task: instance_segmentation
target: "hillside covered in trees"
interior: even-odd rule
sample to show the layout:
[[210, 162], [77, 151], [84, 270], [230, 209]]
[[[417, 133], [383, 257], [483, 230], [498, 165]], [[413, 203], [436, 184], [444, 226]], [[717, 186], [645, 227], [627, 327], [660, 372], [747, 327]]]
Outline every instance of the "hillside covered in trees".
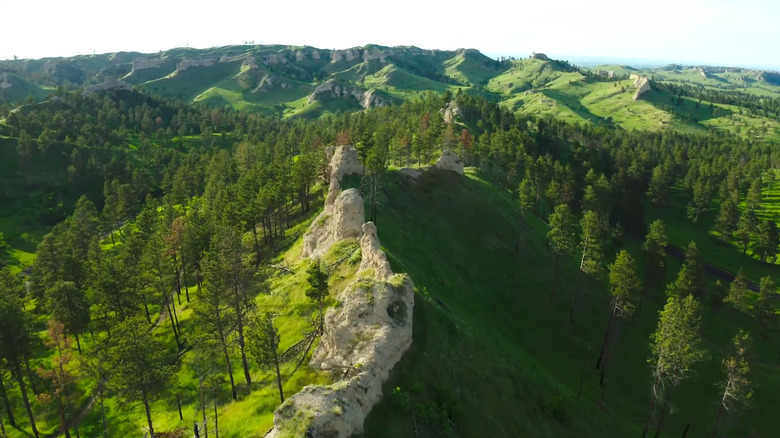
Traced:
[[[309, 385], [336, 387], [362, 365], [325, 369], [309, 365], [321, 343], [328, 314], [342, 307], [341, 294], [358, 276], [363, 254], [356, 238], [343, 240], [317, 259], [303, 257], [303, 236], [328, 201], [328, 145], [353, 145], [364, 171], [342, 179], [342, 187], [360, 192], [393, 271], [407, 273], [415, 284], [412, 345], [384, 383], [384, 396], [365, 421], [364, 436], [617, 436], [671, 433], [692, 436], [770, 436], [780, 391], [777, 307], [778, 149], [769, 132], [695, 128], [641, 129], [599, 117], [576, 123], [560, 114], [518, 110], [528, 104], [493, 98], [496, 89], [544, 90], [520, 96], [556, 95], [579, 115], [585, 112], [554, 90], [577, 74], [590, 87], [617, 90], [629, 85], [593, 79], [597, 74], [541, 58], [484, 62], [478, 70], [465, 69], [474, 52], [430, 54], [445, 66], [438, 77], [415, 56], [386, 55], [383, 69], [402, 68], [447, 87], [422, 86], [414, 94], [388, 88], [384, 105], [337, 106], [302, 117], [286, 117], [290, 111], [245, 111], [174, 92], [151, 76], [134, 88], [82, 89], [105, 79], [92, 70], [128, 81], [145, 70], [170, 67], [206, 82], [208, 65], [166, 66], [165, 55], [136, 70], [136, 54], [122, 54], [123, 63], [85, 67], [88, 58], [71, 59], [70, 83], [56, 81], [67, 68], [46, 69], [43, 61], [26, 63], [28, 80], [60, 87], [48, 98], [35, 94], [23, 104], [0, 107], [0, 264], [0, 436], [264, 436], [274, 425], [274, 411], [285, 410], [291, 397]], [[707, 110], [704, 100], [747, 117], [769, 118], [775, 109], [750, 95], [662, 82], [639, 105]], [[430, 166], [445, 151], [453, 152], [466, 167], [464, 175]], [[346, 52], [333, 64], [355, 62], [353, 74], [383, 58], [379, 47], [375, 59], [350, 59]], [[271, 57], [264, 53], [269, 72], [299, 64]], [[316, 436], [316, 420], [298, 417], [302, 432]], [[298, 82], [313, 83], [306, 70], [296, 71]]]

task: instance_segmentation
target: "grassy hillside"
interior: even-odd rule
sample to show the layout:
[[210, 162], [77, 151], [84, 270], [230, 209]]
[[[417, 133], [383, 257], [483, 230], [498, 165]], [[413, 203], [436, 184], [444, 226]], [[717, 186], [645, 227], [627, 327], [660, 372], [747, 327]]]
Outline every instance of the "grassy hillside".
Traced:
[[[634, 436], [640, 433], [650, 395], [650, 372], [645, 361], [649, 354], [649, 340], [662, 304], [663, 290], [652, 290], [635, 318], [625, 325], [609, 369], [605, 403], [601, 404], [595, 363], [607, 321], [608, 297], [603, 280], [585, 284], [585, 303], [573, 326], [568, 320], [578, 259], [565, 259], [563, 279], [555, 296], [550, 295], [551, 259], [546, 247], [546, 225], [532, 216], [522, 220], [517, 204], [472, 171], [464, 177], [449, 172], [427, 171], [415, 183], [396, 172], [378, 217], [379, 236], [395, 268], [410, 273], [416, 284], [414, 343], [385, 386], [386, 397], [367, 419], [364, 437], [405, 436]], [[675, 397], [679, 412], [671, 416], [665, 429], [669, 434], [681, 433], [687, 421], [691, 422], [690, 436], [705, 436], [715, 418], [716, 384], [723, 378], [719, 363], [729, 341], [739, 326], [752, 327], [753, 321], [730, 308], [714, 313], [705, 302], [704, 333], [710, 358], [697, 368], [698, 373], [680, 387]], [[773, 371], [778, 365], [771, 342], [757, 338], [753, 380], [757, 383], [753, 406], [741, 421], [731, 420], [724, 431], [728, 436], [763, 435], [774, 429], [770, 413], [777, 404], [780, 381]], [[668, 259], [667, 282], [675, 277], [680, 263]], [[638, 242], [628, 241], [627, 247], [641, 261]], [[725, 256], [736, 257], [737, 251], [724, 251]]]

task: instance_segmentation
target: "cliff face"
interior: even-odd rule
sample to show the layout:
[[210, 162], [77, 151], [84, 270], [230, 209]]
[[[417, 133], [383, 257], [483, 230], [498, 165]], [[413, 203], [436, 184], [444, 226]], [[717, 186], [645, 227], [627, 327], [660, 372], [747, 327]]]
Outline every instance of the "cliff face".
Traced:
[[634, 81], [634, 84], [637, 88], [637, 90], [633, 97], [633, 100], [638, 100], [641, 95], [651, 89], [649, 80], [646, 76], [633, 74], [629, 78]]
[[364, 108], [376, 107], [381, 106], [385, 106], [390, 102], [375, 93], [375, 89], [368, 90], [338, 82], [339, 81], [329, 80], [316, 87], [313, 92], [308, 98], [307, 103], [311, 104], [316, 101], [331, 98], [350, 98], [354, 99]]
[[[394, 274], [378, 240], [376, 226], [370, 221], [359, 226], [361, 265], [353, 280], [338, 297], [339, 304], [328, 311], [325, 317], [324, 332], [310, 363], [312, 367], [331, 371], [340, 378], [330, 386], [308, 386], [285, 402], [274, 414], [274, 427], [268, 437], [298, 437], [303, 436], [337, 438], [345, 438], [362, 431], [365, 418], [382, 396], [382, 385], [392, 369], [412, 343], [412, 318], [414, 302], [414, 290], [412, 280], [406, 274]], [[340, 147], [329, 151], [331, 158], [331, 187], [324, 211], [312, 224], [304, 239], [304, 256], [316, 258], [341, 239], [334, 236], [353, 237], [355, 220], [358, 214], [362, 223], [364, 202], [355, 188], [340, 192], [338, 178], [356, 169], [349, 156], [355, 151], [348, 147]], [[350, 205], [350, 220], [346, 221], [340, 210], [346, 210], [346, 205]]]

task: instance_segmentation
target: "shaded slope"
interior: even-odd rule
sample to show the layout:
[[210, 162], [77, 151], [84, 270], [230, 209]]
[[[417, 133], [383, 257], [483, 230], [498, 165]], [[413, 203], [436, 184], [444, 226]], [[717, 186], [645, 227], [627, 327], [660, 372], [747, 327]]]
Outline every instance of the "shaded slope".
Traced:
[[[466, 437], [497, 436], [628, 436], [640, 434], [650, 395], [650, 372], [645, 359], [649, 356], [649, 335], [654, 331], [663, 295], [662, 289], [653, 290], [632, 322], [625, 324], [609, 370], [605, 405], [599, 403], [598, 376], [594, 366], [607, 321], [608, 299], [606, 285], [598, 281], [584, 284], [584, 302], [574, 327], [568, 321], [568, 309], [573, 295], [578, 259], [564, 259], [562, 279], [555, 299], [550, 292], [552, 262], [546, 248], [546, 225], [531, 216], [518, 231], [519, 209], [515, 203], [471, 171], [464, 177], [441, 171], [427, 171], [414, 182], [394, 173], [378, 218], [381, 239], [393, 265], [415, 277], [417, 297], [415, 310], [413, 346], [395, 369], [384, 391], [388, 395], [367, 419], [365, 437], [451, 436]], [[690, 436], [703, 436], [714, 420], [717, 385], [723, 378], [719, 361], [738, 326], [752, 327], [752, 320], [730, 309], [715, 314], [704, 301], [704, 338], [711, 357], [697, 368], [697, 374], [683, 383], [674, 396], [680, 412], [669, 417], [664, 431], [680, 433], [688, 420], [692, 423]], [[727, 434], [767, 433], [774, 428], [769, 413], [777, 404], [776, 352], [768, 341], [758, 341], [756, 347], [754, 382], [760, 382], [754, 400], [755, 408], [747, 412], [743, 420], [729, 423]], [[665, 282], [672, 280], [680, 266], [678, 261], [669, 259]], [[627, 247], [641, 261], [638, 242], [627, 242]]]

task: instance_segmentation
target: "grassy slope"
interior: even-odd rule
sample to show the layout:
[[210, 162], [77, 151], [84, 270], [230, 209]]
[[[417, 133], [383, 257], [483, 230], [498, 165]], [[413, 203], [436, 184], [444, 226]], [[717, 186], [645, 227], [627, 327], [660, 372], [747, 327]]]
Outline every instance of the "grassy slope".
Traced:
[[[279, 270], [270, 271], [268, 294], [260, 294], [255, 300], [258, 310], [278, 313], [275, 322], [282, 340], [280, 349], [285, 349], [299, 340], [307, 327], [305, 317], [316, 311], [316, 305], [305, 296], [306, 269], [311, 261], [301, 258], [302, 235], [318, 212], [314, 209], [287, 231], [284, 241], [280, 243], [281, 249], [270, 263], [288, 267], [295, 273], [291, 275]], [[272, 427], [273, 412], [279, 404], [275, 380], [270, 370], [261, 370], [252, 365], [253, 384], [250, 391], [245, 385], [239, 356], [234, 352], [233, 362], [234, 373], [240, 400], [233, 402], [229, 395], [226, 380], [218, 394], [220, 435], [229, 438], [260, 437]], [[192, 427], [193, 421], [201, 421], [199, 406], [195, 351], [189, 351], [177, 363], [177, 385], [152, 406], [155, 430], [160, 432]], [[106, 405], [109, 436], [129, 436], [141, 434], [145, 427], [146, 421], [143, 409], [135, 404], [125, 404], [115, 397], [106, 400]], [[282, 367], [285, 395], [290, 396], [308, 384], [329, 382], [327, 375], [303, 366], [292, 376], [295, 362], [289, 362]], [[328, 306], [335, 303], [334, 297], [344, 288], [357, 269], [358, 264], [348, 261], [338, 266], [330, 278], [331, 296], [327, 301]], [[102, 433], [99, 409], [92, 409], [78, 427], [83, 436], [97, 436]], [[193, 331], [193, 310], [182, 292], [182, 305], [176, 309], [182, 333], [185, 337]], [[55, 415], [43, 416], [48, 411], [38, 408], [36, 418], [40, 431], [54, 432], [58, 420]], [[175, 344], [169, 321], [165, 317], [154, 330], [155, 337], [169, 345]], [[322, 260], [327, 265], [342, 258], [357, 242], [347, 242], [332, 249]], [[32, 359], [38, 363], [50, 363], [53, 353], [50, 349], [40, 348]], [[46, 316], [37, 315], [35, 331], [44, 340]], [[22, 428], [27, 425], [21, 406], [17, 406], [15, 414]], [[27, 436], [26, 432], [10, 428], [8, 438], [21, 438]], [[176, 392], [181, 396], [183, 417], [180, 421], [175, 396]], [[11, 400], [21, 400], [18, 391], [9, 384]], [[92, 342], [90, 336], [86, 335], [82, 337], [82, 347], [87, 348]], [[193, 301], [198, 297], [192, 280], [189, 286]], [[109, 238], [102, 243], [105, 250], [113, 250]], [[84, 387], [94, 384], [88, 379], [80, 379], [80, 385]], [[152, 309], [154, 319], [160, 314], [156, 305]], [[89, 397], [85, 395], [79, 400], [79, 405], [86, 403]], [[246, 235], [245, 246], [251, 247], [251, 237]], [[207, 411], [212, 422], [213, 405]]]
[[[648, 337], [655, 327], [662, 291], [655, 290], [632, 321], [625, 324], [608, 377], [606, 410], [598, 406], [597, 374], [593, 368], [607, 320], [606, 286], [599, 282], [588, 284], [576, 328], [567, 321], [577, 260], [563, 260], [564, 271], [556, 299], [550, 296], [551, 261], [545, 248], [546, 226], [536, 218], [527, 219], [519, 253], [515, 252], [519, 211], [516, 204], [472, 172], [467, 178], [440, 172], [428, 172], [416, 183], [408, 183], [397, 173], [387, 192], [386, 208], [379, 210], [378, 233], [396, 270], [409, 272], [417, 288], [413, 345], [385, 385], [385, 394], [397, 387], [410, 393], [413, 404], [445, 399], [457, 412], [455, 420], [463, 436], [626, 436], [639, 434], [649, 398], [650, 374], [645, 360], [649, 356]], [[739, 325], [752, 328], [752, 320], [728, 308], [714, 315], [705, 301], [705, 338], [711, 357], [698, 368], [698, 374], [681, 385], [674, 399], [681, 411], [668, 420], [666, 432], [680, 433], [688, 420], [692, 422], [691, 436], [702, 436], [714, 420], [715, 384], [723, 378], [719, 365], [723, 349]], [[728, 421], [724, 433], [743, 435], [753, 431], [765, 434], [774, 429], [769, 413], [778, 402], [777, 359], [769, 342], [756, 340], [757, 352], [755, 409], [748, 411], [743, 421]], [[389, 395], [367, 418], [365, 436], [415, 436], [411, 416], [399, 412]], [[669, 259], [666, 280], [674, 279], [680, 264]], [[640, 244], [630, 241], [627, 248], [637, 254]], [[581, 376], [585, 376], [582, 397], [577, 399]]]

